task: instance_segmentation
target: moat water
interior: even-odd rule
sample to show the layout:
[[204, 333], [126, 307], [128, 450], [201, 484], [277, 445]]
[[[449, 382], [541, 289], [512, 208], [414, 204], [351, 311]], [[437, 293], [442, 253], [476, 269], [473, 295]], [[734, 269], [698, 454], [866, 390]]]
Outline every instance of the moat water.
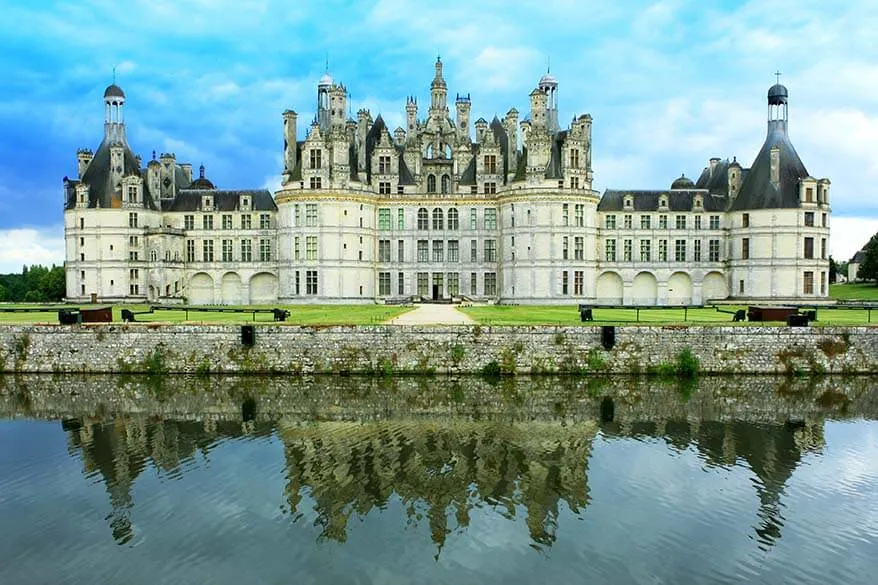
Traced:
[[0, 583], [176, 584], [305, 583], [871, 583], [878, 574], [878, 394], [871, 379], [708, 378], [691, 385], [624, 378], [612, 380], [517, 379], [202, 378], [62, 377], [0, 377]]

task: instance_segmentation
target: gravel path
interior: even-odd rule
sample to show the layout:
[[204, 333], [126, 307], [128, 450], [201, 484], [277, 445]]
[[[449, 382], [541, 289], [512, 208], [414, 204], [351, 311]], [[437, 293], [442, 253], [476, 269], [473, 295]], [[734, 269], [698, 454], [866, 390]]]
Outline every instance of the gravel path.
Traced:
[[476, 322], [467, 315], [457, 310], [454, 305], [436, 304], [423, 304], [418, 306], [413, 310], [405, 313], [386, 322], [389, 324], [398, 325], [422, 325], [473, 324]]

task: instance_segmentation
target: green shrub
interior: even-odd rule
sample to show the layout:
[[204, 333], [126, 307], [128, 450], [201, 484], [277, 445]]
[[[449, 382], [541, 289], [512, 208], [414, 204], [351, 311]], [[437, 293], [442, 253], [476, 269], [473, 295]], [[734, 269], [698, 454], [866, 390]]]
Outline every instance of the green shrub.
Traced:
[[695, 378], [698, 374], [700, 363], [697, 357], [692, 354], [690, 348], [686, 347], [678, 355], [676, 367], [676, 376], [684, 378]]

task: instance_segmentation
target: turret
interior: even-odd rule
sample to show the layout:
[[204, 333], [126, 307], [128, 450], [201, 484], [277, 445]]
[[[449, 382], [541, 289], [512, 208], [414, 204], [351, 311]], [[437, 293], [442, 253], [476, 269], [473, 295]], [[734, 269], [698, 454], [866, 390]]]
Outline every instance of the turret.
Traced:
[[344, 85], [339, 84], [332, 87], [329, 92], [330, 104], [330, 127], [332, 132], [343, 132], [346, 120], [347, 100], [347, 92]]
[[109, 143], [125, 143], [126, 140], [125, 131], [123, 110], [125, 101], [125, 93], [115, 82], [107, 87], [104, 93], [105, 113], [105, 135], [104, 140]]
[[487, 121], [483, 118], [479, 118], [475, 123], [476, 135], [476, 141], [481, 144], [485, 141], [488, 125]]
[[531, 107], [530, 118], [531, 126], [533, 130], [543, 130], [547, 128], [547, 95], [543, 90], [536, 88], [530, 93], [530, 103]]
[[176, 163], [175, 155], [172, 153], [163, 153], [160, 155], [161, 197], [165, 199], [173, 199], [176, 194], [176, 175], [175, 171]]
[[415, 140], [417, 136], [417, 114], [418, 110], [417, 99], [413, 96], [408, 96], [406, 104], [406, 116], [407, 138], [410, 141]]
[[406, 134], [405, 130], [401, 127], [397, 127], [394, 132], [393, 137], [394, 135], [394, 141], [397, 146], [400, 146], [404, 144], [406, 138]]
[[469, 121], [471, 108], [471, 104], [470, 95], [468, 94], [465, 96], [458, 95], [456, 99], [456, 124], [457, 134], [459, 139], [469, 139], [470, 137]]
[[558, 119], [558, 110], [557, 97], [558, 83], [554, 76], [548, 71], [539, 81], [538, 87], [546, 96], [546, 125], [549, 131], [554, 134], [560, 130]]
[[322, 132], [327, 133], [330, 127], [330, 91], [333, 85], [333, 80], [328, 71], [318, 80], [317, 122], [320, 127]]
[[515, 156], [518, 150], [518, 132], [519, 114], [517, 109], [513, 107], [509, 110], [504, 118], [504, 125], [508, 138], [508, 151], [506, 154], [507, 158], [510, 162], [510, 168], [512, 168], [512, 162], [515, 161]]
[[441, 113], [447, 110], [447, 86], [443, 76], [443, 64], [438, 56], [435, 65], [435, 73], [434, 78], [431, 84], [431, 113]]

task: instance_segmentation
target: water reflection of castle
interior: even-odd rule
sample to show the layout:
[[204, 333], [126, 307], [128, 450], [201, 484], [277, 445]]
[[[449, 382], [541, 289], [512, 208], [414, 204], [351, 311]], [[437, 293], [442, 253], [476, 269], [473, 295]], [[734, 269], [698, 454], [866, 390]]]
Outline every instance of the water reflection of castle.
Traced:
[[[414, 422], [281, 424], [276, 431], [284, 443], [287, 482], [284, 495], [294, 518], [314, 507], [322, 537], [344, 542], [351, 517], [384, 508], [395, 494], [405, 505], [411, 521], [423, 514], [439, 549], [453, 530], [466, 530], [474, 507], [490, 506], [509, 518], [525, 508], [529, 533], [536, 545], [552, 545], [562, 503], [576, 514], [589, 505], [588, 465], [593, 442], [598, 430], [610, 441], [615, 437], [656, 437], [679, 449], [695, 448], [708, 465], [730, 465], [743, 459], [757, 478], [755, 483], [761, 503], [756, 531], [761, 545], [771, 545], [780, 535], [783, 523], [780, 501], [786, 484], [805, 452], [819, 450], [823, 443], [823, 421], [781, 425], [709, 422], [585, 422], [567, 425], [551, 422], [488, 423], [482, 422]], [[275, 431], [270, 424], [236, 421], [159, 421], [138, 417], [121, 417], [102, 425], [84, 418], [64, 420], [71, 452], [80, 455], [86, 475], [101, 474], [114, 511], [108, 518], [114, 537], [121, 545], [134, 537], [130, 517], [134, 504], [131, 493], [134, 481], [149, 465], [175, 475], [199, 452], [206, 454], [220, 439], [250, 435], [268, 435]]]

